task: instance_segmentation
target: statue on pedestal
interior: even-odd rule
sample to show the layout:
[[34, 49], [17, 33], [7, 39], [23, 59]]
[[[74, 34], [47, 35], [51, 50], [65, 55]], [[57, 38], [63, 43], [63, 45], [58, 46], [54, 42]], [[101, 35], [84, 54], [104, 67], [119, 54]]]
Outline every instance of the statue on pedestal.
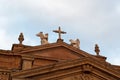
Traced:
[[74, 40], [70, 39], [69, 41], [70, 41], [72, 46], [78, 48], [80, 48], [80, 43], [79, 39]]
[[41, 38], [41, 45], [48, 44], [49, 43], [48, 40], [48, 33], [44, 34], [42, 33], [44, 32], [40, 32], [37, 34], [35, 35]]

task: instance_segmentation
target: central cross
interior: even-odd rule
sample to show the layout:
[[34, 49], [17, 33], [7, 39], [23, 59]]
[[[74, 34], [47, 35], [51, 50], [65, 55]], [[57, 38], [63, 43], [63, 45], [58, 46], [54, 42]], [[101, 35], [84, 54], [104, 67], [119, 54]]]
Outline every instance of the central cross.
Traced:
[[53, 30], [53, 32], [58, 33], [59, 38], [57, 39], [61, 39], [61, 34], [66, 34], [66, 32], [60, 30], [62, 29], [59, 27], [58, 30]]

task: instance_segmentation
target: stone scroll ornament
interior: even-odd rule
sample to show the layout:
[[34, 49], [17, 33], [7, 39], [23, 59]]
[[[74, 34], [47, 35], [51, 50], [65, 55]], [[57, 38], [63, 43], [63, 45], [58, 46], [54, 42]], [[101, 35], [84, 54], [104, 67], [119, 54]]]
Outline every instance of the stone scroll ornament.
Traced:
[[80, 48], [80, 40], [78, 39], [74, 40], [70, 39], [69, 41], [70, 41], [72, 46], [78, 48]]
[[41, 41], [41, 45], [49, 44], [48, 39], [48, 33], [44, 34], [42, 33], [44, 32], [39, 32], [39, 33], [35, 35], [39, 37], [40, 37]]

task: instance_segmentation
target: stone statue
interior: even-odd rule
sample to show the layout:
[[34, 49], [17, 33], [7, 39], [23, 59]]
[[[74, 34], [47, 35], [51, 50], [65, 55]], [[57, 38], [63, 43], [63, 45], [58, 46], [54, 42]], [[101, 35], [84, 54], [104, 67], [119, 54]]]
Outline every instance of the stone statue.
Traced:
[[48, 33], [44, 34], [42, 33], [44, 32], [40, 32], [37, 34], [35, 35], [41, 38], [41, 45], [48, 44], [49, 43], [48, 40]]
[[80, 42], [79, 39], [74, 40], [70, 39], [69, 41], [70, 41], [72, 46], [77, 48], [81, 48], [78, 46], [80, 46]]

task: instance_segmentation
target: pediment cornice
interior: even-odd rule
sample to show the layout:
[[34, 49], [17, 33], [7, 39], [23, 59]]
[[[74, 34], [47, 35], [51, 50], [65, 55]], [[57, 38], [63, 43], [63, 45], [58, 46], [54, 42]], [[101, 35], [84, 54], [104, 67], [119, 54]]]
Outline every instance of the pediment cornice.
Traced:
[[88, 53], [80, 49], [74, 47], [69, 44], [68, 44], [64, 42], [59, 42], [61, 43], [57, 42], [59, 43], [54, 43], [43, 45], [34, 46], [30, 47], [24, 48], [19, 52], [15, 52], [15, 54], [22, 55], [23, 54], [27, 54], [28, 53], [29, 54], [31, 52], [35, 52], [44, 50], [51, 49], [58, 47], [62, 47], [74, 52], [79, 56], [80, 55], [87, 57], [90, 56], [92, 57], [93, 56]]
[[106, 73], [114, 77], [120, 78], [120, 76], [119, 72], [115, 71], [113, 67], [108, 64], [104, 65], [101, 64], [103, 63], [99, 63], [99, 61], [92, 59], [88, 57], [89, 58], [86, 58], [74, 60], [61, 62], [54, 64], [49, 65], [47, 66], [35, 68], [31, 69], [18, 72], [12, 73], [13, 78], [14, 77], [18, 77], [23, 78], [37, 75], [41, 75], [41, 77], [44, 73], [45, 74], [52, 72], [50, 73], [55, 72], [57, 72], [58, 70], [58, 72], [62, 70], [66, 70], [72, 68], [70, 69], [77, 67], [79, 68], [77, 69], [81, 69], [81, 66], [88, 65], [92, 66], [94, 68], [98, 69], [98, 70]]

